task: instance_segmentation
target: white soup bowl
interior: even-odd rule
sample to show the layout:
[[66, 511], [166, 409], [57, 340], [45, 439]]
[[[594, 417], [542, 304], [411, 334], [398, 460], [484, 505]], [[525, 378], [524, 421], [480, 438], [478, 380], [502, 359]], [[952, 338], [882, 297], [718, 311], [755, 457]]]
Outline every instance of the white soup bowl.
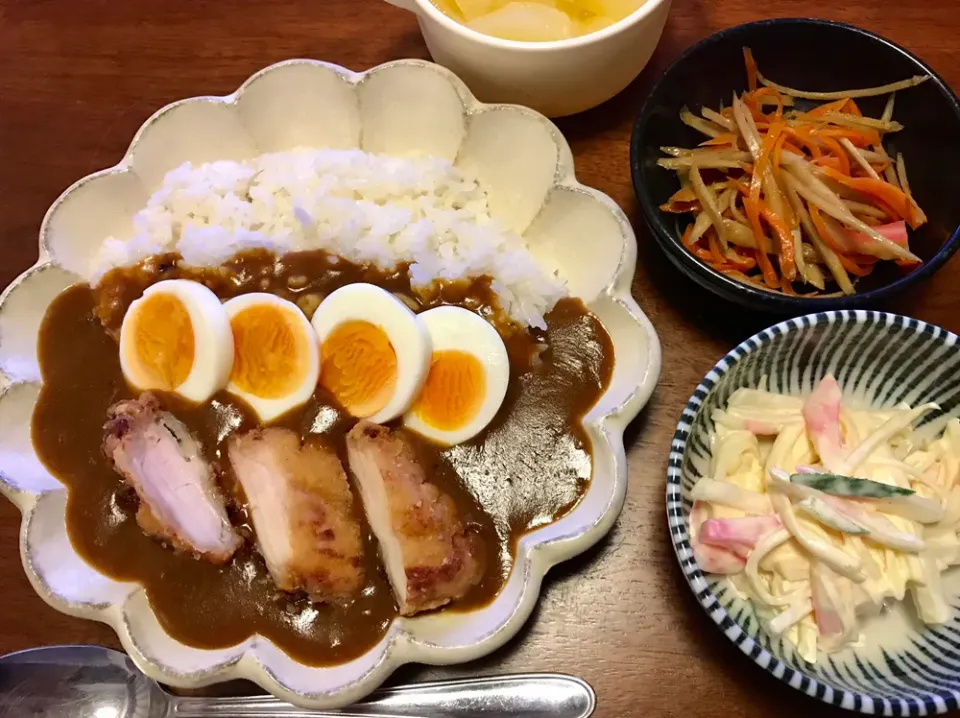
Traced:
[[477, 98], [485, 102], [521, 104], [534, 109], [549, 117], [567, 116], [592, 108], [615, 96], [634, 80], [649, 61], [660, 39], [666, 20], [671, 0], [646, 0], [637, 10], [621, 20], [597, 32], [560, 41], [542, 42], [520, 42], [498, 38], [475, 31], [446, 15], [429, 0], [386, 0], [416, 14], [425, 41], [434, 61], [450, 69], [465, 81]]

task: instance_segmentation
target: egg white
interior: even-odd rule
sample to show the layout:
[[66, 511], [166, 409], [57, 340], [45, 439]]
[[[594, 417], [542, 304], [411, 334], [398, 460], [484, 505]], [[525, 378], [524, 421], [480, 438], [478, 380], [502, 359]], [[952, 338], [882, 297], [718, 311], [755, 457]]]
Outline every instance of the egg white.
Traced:
[[457, 350], [473, 356], [478, 360], [483, 369], [485, 380], [484, 395], [477, 413], [466, 423], [454, 429], [446, 430], [428, 424], [414, 408], [405, 414], [403, 420], [406, 426], [420, 434], [444, 445], [454, 445], [466, 441], [480, 433], [494, 418], [502, 405], [509, 383], [509, 357], [503, 341], [496, 329], [480, 316], [466, 309], [455, 306], [441, 306], [419, 314], [418, 318], [429, 334], [433, 351]]
[[320, 371], [320, 346], [315, 333], [309, 321], [296, 304], [269, 293], [248, 293], [229, 300], [223, 305], [229, 321], [244, 310], [257, 306], [270, 306], [283, 311], [289, 318], [291, 328], [302, 335], [306, 339], [307, 353], [307, 367], [303, 377], [294, 390], [282, 397], [272, 398], [261, 397], [240, 388], [235, 382], [231, 381], [227, 384], [227, 390], [245, 401], [255, 412], [262, 422], [267, 422], [294, 408], [307, 402], [315, 391]]
[[375, 285], [363, 283], [353, 283], [340, 288], [326, 297], [313, 316], [312, 324], [322, 344], [335, 328], [347, 321], [363, 321], [379, 327], [385, 334], [393, 347], [397, 359], [396, 380], [393, 394], [382, 409], [365, 418], [374, 423], [384, 423], [402, 415], [411, 405], [426, 378], [429, 367], [431, 348], [429, 337], [425, 328], [414, 313], [401, 301], [385, 290]]
[[139, 311], [144, 302], [154, 295], [165, 294], [177, 298], [186, 311], [191, 321], [194, 343], [194, 357], [191, 369], [185, 380], [171, 391], [188, 400], [199, 403], [208, 400], [212, 395], [226, 386], [233, 364], [233, 338], [226, 312], [218, 297], [204, 285], [190, 280], [176, 279], [162, 281], [148, 287], [140, 298], [131, 303], [124, 317], [120, 334], [120, 359], [122, 372], [129, 383], [138, 390], [165, 389], [152, 383], [139, 364], [132, 344]]

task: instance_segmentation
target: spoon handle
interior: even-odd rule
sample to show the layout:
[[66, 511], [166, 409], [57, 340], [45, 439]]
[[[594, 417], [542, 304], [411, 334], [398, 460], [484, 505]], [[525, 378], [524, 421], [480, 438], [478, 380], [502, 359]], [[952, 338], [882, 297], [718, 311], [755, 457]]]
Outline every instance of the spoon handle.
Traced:
[[331, 718], [407, 718], [421, 716], [436, 718], [496, 718], [508, 716], [522, 716], [526, 718], [588, 718], [594, 711], [596, 699], [593, 689], [581, 679], [561, 674], [520, 674], [493, 677], [424, 683], [385, 689], [376, 692], [363, 702], [339, 710], [315, 711], [297, 708], [274, 698], [263, 696], [230, 698], [178, 697], [173, 703], [170, 715], [179, 718], [321, 718], [325, 716]]

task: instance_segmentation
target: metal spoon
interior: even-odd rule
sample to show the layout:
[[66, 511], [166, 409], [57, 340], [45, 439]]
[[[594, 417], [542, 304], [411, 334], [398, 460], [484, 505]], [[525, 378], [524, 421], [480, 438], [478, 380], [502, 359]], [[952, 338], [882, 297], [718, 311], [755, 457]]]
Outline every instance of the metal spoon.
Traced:
[[380, 690], [361, 703], [339, 710], [317, 712], [297, 708], [269, 696], [225, 698], [173, 696], [137, 669], [127, 655], [96, 645], [40, 647], [0, 657], [0, 718], [169, 718], [201, 718], [213, 715], [228, 718], [374, 717], [379, 718], [407, 718], [417, 716], [435, 718], [490, 718], [514, 716], [529, 718], [588, 718], [595, 709], [595, 693], [582, 679], [560, 674], [522, 674], [418, 684]]

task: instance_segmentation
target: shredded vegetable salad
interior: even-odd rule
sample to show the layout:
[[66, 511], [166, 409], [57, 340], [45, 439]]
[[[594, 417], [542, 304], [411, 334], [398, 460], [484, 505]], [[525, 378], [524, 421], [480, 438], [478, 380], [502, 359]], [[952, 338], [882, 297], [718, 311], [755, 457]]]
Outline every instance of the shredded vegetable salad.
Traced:
[[[702, 108], [699, 116], [683, 107], [680, 120], [707, 137], [697, 148], [664, 147], [660, 166], [677, 172], [682, 186], [660, 209], [665, 212], [695, 215], [681, 236], [682, 245], [700, 260], [733, 279], [773, 291], [797, 295], [797, 284], [805, 296], [831, 296], [854, 293], [856, 280], [873, 272], [877, 262], [891, 260], [907, 270], [922, 262], [909, 248], [908, 230], [920, 227], [928, 220], [911, 193], [904, 156], [891, 157], [883, 147], [884, 136], [904, 129], [893, 117], [896, 92], [922, 83], [928, 77], [916, 77], [880, 87], [840, 92], [805, 92], [773, 83], [760, 74], [750, 50], [744, 49], [749, 91], [733, 97], [731, 107]], [[865, 117], [855, 99], [890, 94], [880, 118]], [[800, 109], [798, 102], [821, 101], [810, 109]]]
[[960, 561], [960, 420], [950, 419], [939, 439], [923, 441], [913, 424], [938, 405], [861, 410], [844, 405], [836, 378], [827, 375], [807, 399], [768, 392], [765, 388], [736, 390], [725, 408], [714, 412], [710, 473], [694, 484], [689, 522], [692, 548], [702, 571], [729, 576], [733, 586], [754, 604], [769, 633], [794, 643], [804, 661], [816, 662], [819, 651], [832, 653], [860, 641], [862, 620], [909, 595], [920, 619], [931, 625], [950, 619], [950, 606], [941, 584], [941, 572]]

